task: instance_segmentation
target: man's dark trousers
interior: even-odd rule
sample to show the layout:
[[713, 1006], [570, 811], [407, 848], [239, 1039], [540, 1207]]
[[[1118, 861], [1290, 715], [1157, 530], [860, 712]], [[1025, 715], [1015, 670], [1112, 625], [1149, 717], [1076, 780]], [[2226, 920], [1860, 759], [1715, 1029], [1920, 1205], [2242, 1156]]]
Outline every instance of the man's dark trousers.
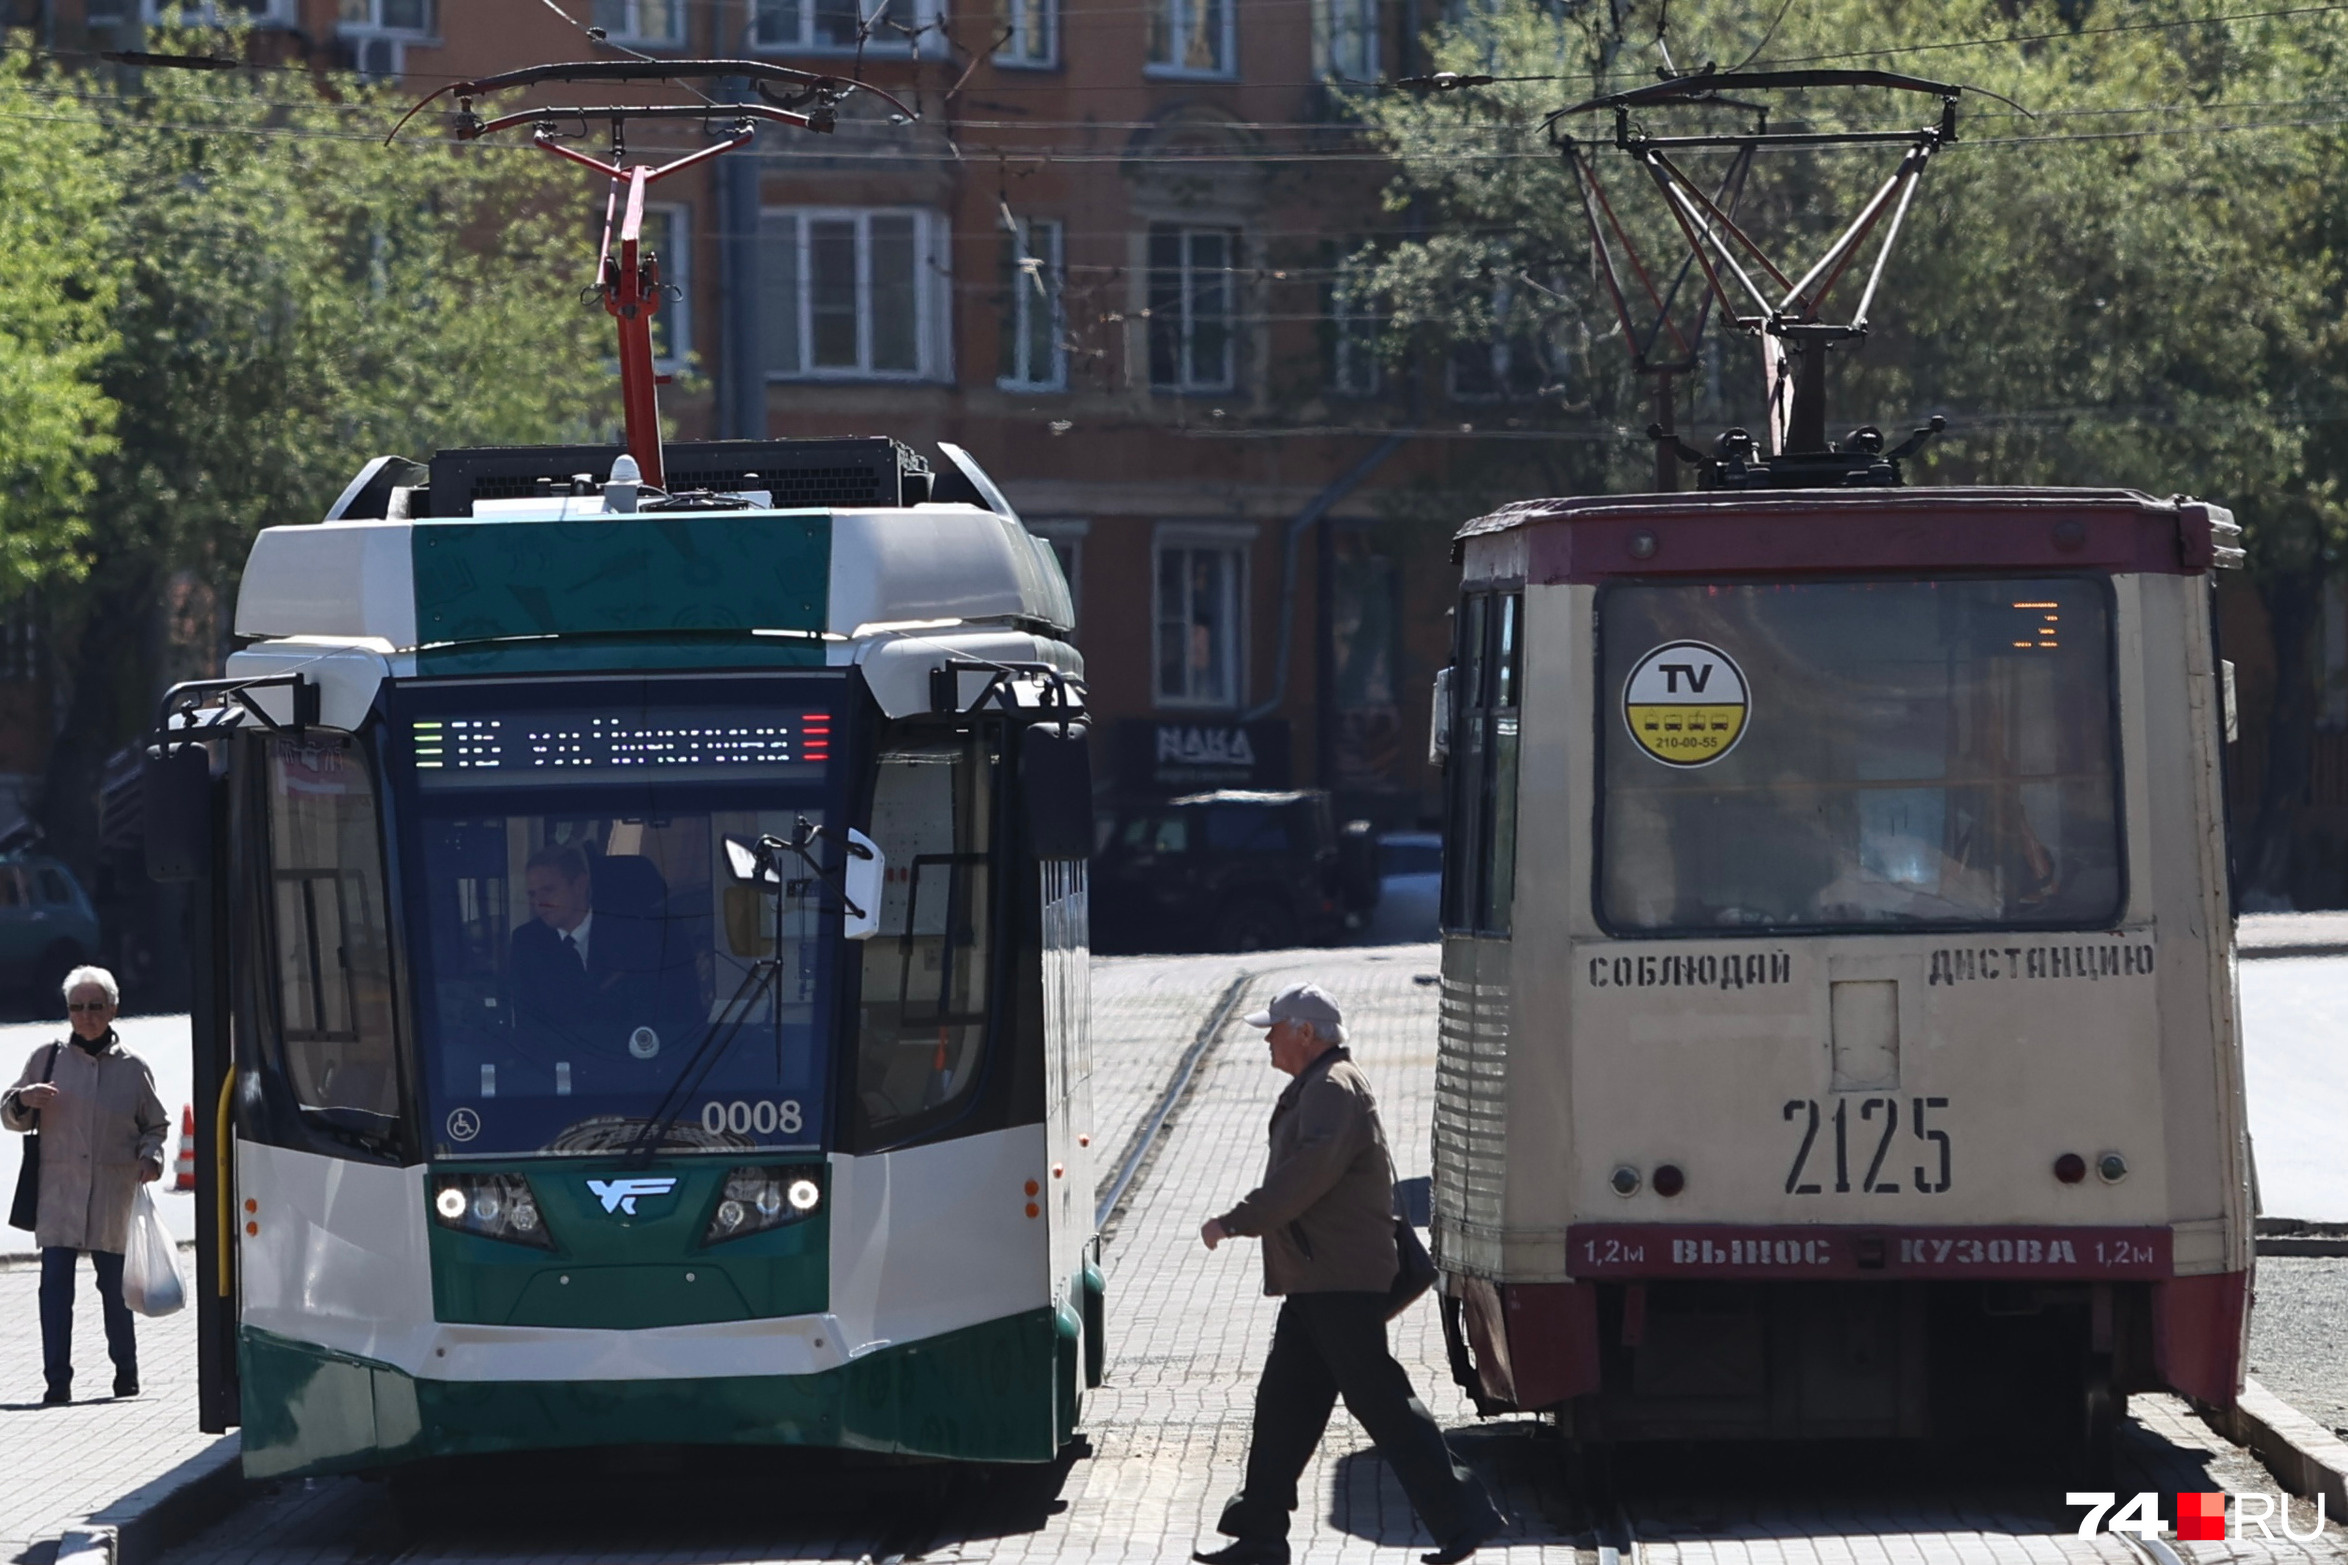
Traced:
[[1320, 1440], [1339, 1395], [1398, 1478], [1418, 1515], [1439, 1545], [1481, 1527], [1495, 1514], [1479, 1481], [1452, 1457], [1431, 1412], [1414, 1396], [1407, 1374], [1388, 1351], [1383, 1293], [1325, 1292], [1288, 1295], [1284, 1298], [1257, 1394], [1244, 1488], [1226, 1507], [1219, 1523], [1221, 1533], [1248, 1540], [1285, 1541], [1297, 1497], [1297, 1482]]
[[[43, 1336], [45, 1381], [51, 1391], [68, 1392], [72, 1378], [73, 1284], [78, 1251], [66, 1246], [43, 1247], [39, 1307]], [[100, 1298], [108, 1350], [118, 1374], [135, 1380], [137, 1368], [133, 1317], [123, 1298], [124, 1254], [92, 1251], [90, 1255]]]

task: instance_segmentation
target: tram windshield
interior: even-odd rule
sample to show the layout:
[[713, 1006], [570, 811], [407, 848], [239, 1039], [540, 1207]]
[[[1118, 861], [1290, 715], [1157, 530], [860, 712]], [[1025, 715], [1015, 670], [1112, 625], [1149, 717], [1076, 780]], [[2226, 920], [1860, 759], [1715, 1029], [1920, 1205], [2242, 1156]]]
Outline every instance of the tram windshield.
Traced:
[[1603, 797], [1599, 881], [1603, 920], [1616, 931], [2090, 926], [2119, 916], [2121, 887], [2112, 660], [2106, 587], [2093, 579], [2051, 579], [1617, 585], [1601, 599]]
[[798, 822], [826, 825], [831, 722], [824, 711], [762, 705], [672, 707], [614, 703], [545, 709], [416, 713], [406, 727], [416, 780], [410, 900], [431, 1143], [438, 1156], [605, 1152], [632, 1145], [656, 1117], [674, 1117], [662, 1143], [673, 1150], [810, 1147], [820, 1142], [825, 1098], [827, 971], [839, 921], [837, 895], [808, 871], [777, 886], [739, 883], [728, 870], [726, 839], [791, 838]]

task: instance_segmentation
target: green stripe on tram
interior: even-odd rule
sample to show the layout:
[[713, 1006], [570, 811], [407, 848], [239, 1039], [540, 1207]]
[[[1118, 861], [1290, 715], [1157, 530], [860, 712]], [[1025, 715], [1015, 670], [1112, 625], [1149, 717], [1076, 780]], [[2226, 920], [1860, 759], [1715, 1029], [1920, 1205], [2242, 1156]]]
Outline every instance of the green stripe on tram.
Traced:
[[818, 1374], [611, 1381], [450, 1381], [417, 1379], [387, 1365], [244, 1327], [240, 1336], [243, 1459], [248, 1477], [285, 1477], [363, 1470], [425, 1458], [630, 1444], [785, 1445], [844, 1448], [961, 1460], [1039, 1462], [1053, 1460], [1072, 1432], [1077, 1407], [1074, 1311], [1041, 1307], [912, 1343], [877, 1350]]
[[418, 638], [425, 645], [522, 637], [615, 634], [653, 636], [760, 629], [822, 632], [826, 627], [832, 525], [829, 512], [662, 514], [568, 522], [424, 521], [413, 527], [411, 543]]

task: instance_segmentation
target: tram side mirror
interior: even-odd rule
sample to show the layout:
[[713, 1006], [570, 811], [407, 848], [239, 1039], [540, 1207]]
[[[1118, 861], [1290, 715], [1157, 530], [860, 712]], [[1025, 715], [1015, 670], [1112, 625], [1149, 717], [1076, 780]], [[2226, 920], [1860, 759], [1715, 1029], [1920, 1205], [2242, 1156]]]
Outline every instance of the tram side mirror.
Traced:
[[1029, 845], [1038, 860], [1082, 860], [1090, 858], [1093, 846], [1094, 803], [1087, 725], [1070, 723], [1064, 733], [1057, 724], [1038, 724], [1027, 729], [1021, 740], [1020, 781]]
[[211, 855], [211, 761], [204, 745], [181, 744], [145, 758], [141, 782], [142, 829], [147, 875], [157, 883], [185, 883], [200, 880], [208, 871]]

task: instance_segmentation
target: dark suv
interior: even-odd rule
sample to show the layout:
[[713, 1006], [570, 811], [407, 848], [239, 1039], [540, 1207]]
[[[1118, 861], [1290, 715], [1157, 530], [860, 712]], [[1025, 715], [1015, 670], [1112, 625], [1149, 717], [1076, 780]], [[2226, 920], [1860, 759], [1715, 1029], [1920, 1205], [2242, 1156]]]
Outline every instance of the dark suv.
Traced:
[[1105, 952], [1197, 950], [1247, 951], [1336, 942], [1364, 923], [1378, 896], [1373, 841], [1367, 822], [1333, 823], [1328, 794], [1317, 791], [1264, 792], [1227, 790], [1123, 806], [1108, 817], [1092, 864], [1090, 910], [1094, 947]]

